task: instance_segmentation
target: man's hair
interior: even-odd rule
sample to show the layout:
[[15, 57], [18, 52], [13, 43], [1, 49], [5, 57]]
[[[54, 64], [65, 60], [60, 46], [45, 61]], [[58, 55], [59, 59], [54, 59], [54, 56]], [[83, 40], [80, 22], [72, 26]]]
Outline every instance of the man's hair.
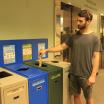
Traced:
[[87, 10], [81, 10], [78, 14], [79, 17], [85, 17], [85, 18], [88, 22], [89, 20], [92, 21], [93, 15]]

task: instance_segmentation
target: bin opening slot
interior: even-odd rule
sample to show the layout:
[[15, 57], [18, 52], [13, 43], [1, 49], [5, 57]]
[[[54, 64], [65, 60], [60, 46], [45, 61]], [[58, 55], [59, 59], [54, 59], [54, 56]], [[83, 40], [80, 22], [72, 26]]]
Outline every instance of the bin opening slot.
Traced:
[[[42, 63], [41, 67], [47, 67], [47, 65], [43, 63]], [[39, 62], [36, 62], [35, 65], [38, 66], [39, 66]]]
[[56, 61], [54, 60], [50, 62], [56, 63], [59, 63], [59, 61]]
[[29, 70], [29, 67], [22, 67], [24, 68], [20, 68], [16, 71], [25, 71]]
[[10, 76], [11, 76], [13, 75], [4, 71], [3, 71], [1, 72], [0, 73], [0, 78], [4, 78]]

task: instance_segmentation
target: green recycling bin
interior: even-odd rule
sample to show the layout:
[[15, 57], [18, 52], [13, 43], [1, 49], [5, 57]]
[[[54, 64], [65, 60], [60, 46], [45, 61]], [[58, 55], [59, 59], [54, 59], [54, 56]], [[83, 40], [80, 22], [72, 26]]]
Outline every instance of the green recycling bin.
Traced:
[[62, 104], [63, 102], [63, 69], [60, 67], [52, 65], [46, 63], [42, 63], [42, 65], [43, 66], [39, 67], [39, 62], [37, 61], [33, 61], [29, 62], [24, 62], [24, 64], [37, 68], [42, 70], [48, 72], [48, 83], [49, 93], [48, 91], [49, 95], [49, 102], [48, 100], [49, 103], [47, 104]]

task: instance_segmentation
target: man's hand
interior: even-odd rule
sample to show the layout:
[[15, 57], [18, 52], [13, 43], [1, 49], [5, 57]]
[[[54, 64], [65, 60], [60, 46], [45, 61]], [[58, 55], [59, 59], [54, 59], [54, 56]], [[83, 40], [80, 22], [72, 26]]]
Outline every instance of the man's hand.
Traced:
[[87, 83], [89, 86], [93, 86], [91, 85], [95, 84], [96, 76], [90, 76]]
[[41, 57], [45, 54], [47, 53], [47, 49], [43, 50], [40, 50], [39, 53], [39, 57]]

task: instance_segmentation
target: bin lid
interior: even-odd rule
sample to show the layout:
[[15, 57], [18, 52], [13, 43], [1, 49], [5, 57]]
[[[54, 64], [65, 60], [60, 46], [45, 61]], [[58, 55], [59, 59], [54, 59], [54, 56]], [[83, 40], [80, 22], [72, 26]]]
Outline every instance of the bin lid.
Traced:
[[39, 67], [39, 62], [37, 61], [30, 61], [32, 62], [28, 61], [30, 62], [24, 62], [24, 64], [31, 66], [35, 68], [36, 68], [49, 72], [59, 71], [62, 70], [62, 67], [57, 66], [48, 64], [49, 63], [42, 63], [42, 65], [43, 66]]
[[37, 68], [36, 68], [22, 64], [15, 64], [11, 65], [8, 65], [4, 67], [7, 68], [7, 69], [19, 74], [25, 76], [29, 78], [34, 77], [36, 77], [47, 73], [43, 71], [42, 71]]

